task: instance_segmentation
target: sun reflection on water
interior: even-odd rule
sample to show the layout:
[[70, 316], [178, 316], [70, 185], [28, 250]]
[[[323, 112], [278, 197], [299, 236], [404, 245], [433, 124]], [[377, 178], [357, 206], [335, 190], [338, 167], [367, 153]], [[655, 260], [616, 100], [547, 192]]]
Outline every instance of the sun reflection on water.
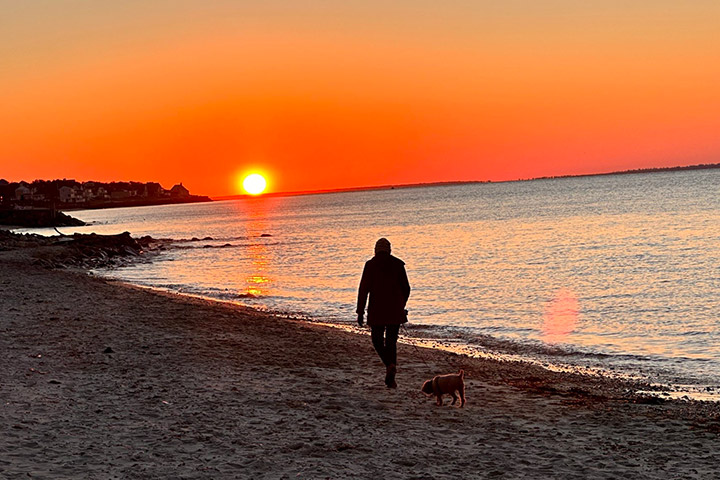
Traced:
[[258, 198], [253, 201], [238, 203], [237, 207], [242, 208], [237, 214], [246, 217], [245, 226], [250, 245], [246, 251], [249, 257], [249, 268], [245, 274], [245, 288], [241, 295], [256, 297], [269, 296], [273, 282], [270, 272], [271, 266], [269, 249], [263, 240], [264, 236], [268, 235], [267, 205], [263, 198]]
[[251, 259], [252, 271], [245, 279], [246, 287], [245, 293], [254, 296], [261, 296], [268, 295], [271, 279], [267, 276], [268, 264], [268, 257], [267, 246], [261, 243], [257, 243], [252, 245], [248, 250]]

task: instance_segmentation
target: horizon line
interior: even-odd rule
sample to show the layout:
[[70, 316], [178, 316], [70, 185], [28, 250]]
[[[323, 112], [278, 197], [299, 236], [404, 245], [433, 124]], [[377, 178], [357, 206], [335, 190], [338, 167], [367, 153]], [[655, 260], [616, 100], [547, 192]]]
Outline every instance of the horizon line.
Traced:
[[424, 182], [400, 184], [390, 184], [367, 186], [348, 187], [331, 189], [303, 190], [265, 193], [257, 195], [243, 194], [219, 195], [220, 196], [207, 195], [214, 201], [245, 199], [264, 197], [276, 197], [293, 196], [316, 195], [336, 193], [414, 188], [491, 183], [506, 183], [531, 181], [557, 179], [630, 174], [655, 173], [674, 171], [712, 169], [720, 168], [720, 163], [709, 163], [707, 164], [697, 164], [681, 166], [663, 167], [653, 167], [604, 172], [533, 177], [508, 180], [457, 180], [433, 182]]

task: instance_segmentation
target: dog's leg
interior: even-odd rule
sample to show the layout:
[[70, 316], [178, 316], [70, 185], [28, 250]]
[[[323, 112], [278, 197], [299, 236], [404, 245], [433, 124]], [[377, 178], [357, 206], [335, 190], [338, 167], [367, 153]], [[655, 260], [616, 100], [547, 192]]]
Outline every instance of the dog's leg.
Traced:
[[461, 406], [460, 404], [461, 409], [464, 405], [465, 403], [465, 387], [463, 383], [459, 391], [461, 402]]
[[441, 406], [443, 405], [442, 394], [438, 394], [437, 397], [436, 404], [437, 406]]
[[454, 390], [452, 393], [451, 391], [452, 400], [451, 405], [455, 405], [455, 404], [457, 401], [457, 396]]

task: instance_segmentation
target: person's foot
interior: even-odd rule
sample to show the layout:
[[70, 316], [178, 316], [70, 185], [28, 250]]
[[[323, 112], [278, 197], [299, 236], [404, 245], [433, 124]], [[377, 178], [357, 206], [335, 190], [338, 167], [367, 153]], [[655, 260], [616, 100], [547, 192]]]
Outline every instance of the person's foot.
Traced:
[[395, 380], [395, 377], [397, 369], [395, 364], [391, 364], [387, 366], [386, 372], [385, 383], [388, 388], [397, 388], [397, 384]]

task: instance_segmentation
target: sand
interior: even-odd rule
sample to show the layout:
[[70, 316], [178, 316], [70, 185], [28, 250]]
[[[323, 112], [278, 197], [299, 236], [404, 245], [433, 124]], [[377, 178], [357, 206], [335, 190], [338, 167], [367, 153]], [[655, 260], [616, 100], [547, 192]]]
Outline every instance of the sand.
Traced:
[[[287, 478], [440, 479], [444, 478], [571, 479], [630, 478], [720, 478], [720, 440], [717, 405], [694, 402], [649, 402], [631, 394], [634, 385], [564, 374], [553, 374], [528, 365], [480, 360], [404, 345], [399, 346], [398, 390], [387, 389], [383, 383], [384, 370], [367, 337], [329, 327], [278, 318], [240, 307], [156, 292], [96, 278], [82, 272], [50, 269], [31, 264], [32, 255], [12, 249], [0, 254], [0, 478]], [[437, 406], [418, 390], [425, 379], [463, 367], [468, 374], [466, 407]]]

